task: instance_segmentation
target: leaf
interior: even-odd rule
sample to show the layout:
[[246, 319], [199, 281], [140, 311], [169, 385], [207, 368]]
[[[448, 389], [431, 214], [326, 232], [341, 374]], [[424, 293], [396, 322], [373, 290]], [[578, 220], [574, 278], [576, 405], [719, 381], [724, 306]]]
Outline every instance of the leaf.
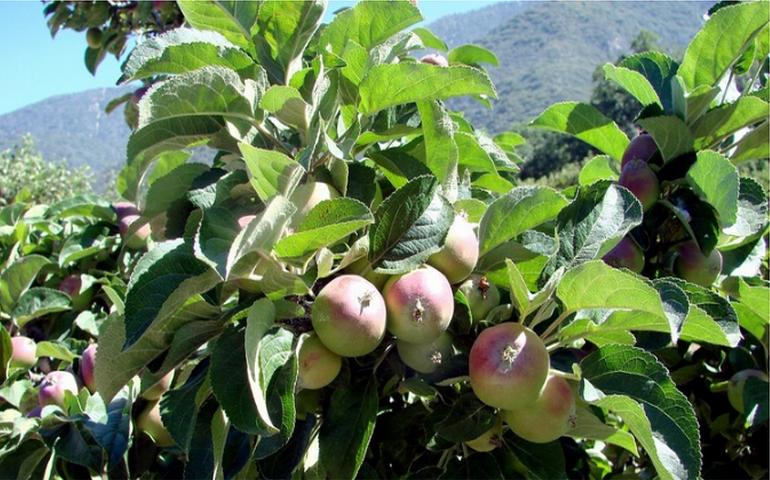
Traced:
[[758, 33], [768, 22], [769, 13], [765, 3], [759, 2], [748, 2], [723, 8], [712, 15], [690, 43], [678, 72], [689, 91], [701, 85], [713, 86], [718, 82]]
[[123, 74], [119, 82], [126, 82], [166, 74], [180, 74], [208, 66], [220, 66], [229, 68], [243, 74], [257, 68], [253, 60], [244, 52], [218, 33], [188, 28], [179, 28], [150, 37], [137, 44], [121, 67]]
[[173, 169], [163, 176], [157, 179], [150, 185], [145, 198], [143, 214], [148, 217], [152, 217], [165, 212], [171, 207], [174, 202], [184, 198], [192, 186], [195, 180], [209, 170], [208, 165], [197, 163], [191, 163], [189, 164], [183, 164]]
[[689, 341], [705, 342], [720, 345], [733, 347], [737, 346], [742, 337], [738, 325], [738, 317], [729, 302], [713, 291], [685, 281], [680, 279], [671, 278], [667, 280], [674, 283], [685, 292], [690, 303], [690, 312], [681, 333], [681, 339]]
[[619, 179], [618, 162], [607, 155], [598, 155], [591, 158], [580, 170], [578, 181], [580, 186], [587, 186], [602, 180], [607, 180], [616, 181]]
[[8, 369], [12, 354], [13, 346], [12, 347], [11, 337], [8, 331], [4, 326], [0, 325], [0, 385], [4, 384], [7, 378]]
[[585, 406], [577, 406], [576, 411], [575, 424], [567, 434], [573, 438], [598, 440], [608, 444], [613, 444], [625, 449], [637, 457], [639, 456], [638, 450], [635, 439], [630, 433], [611, 426], [604, 423], [592, 413], [589, 407]]
[[207, 381], [209, 361], [205, 360], [197, 365], [182, 386], [170, 390], [163, 395], [160, 406], [162, 422], [176, 443], [184, 452], [188, 452], [200, 406], [197, 401], [197, 397], [201, 389], [209, 388]]
[[265, 1], [259, 8], [259, 14], [257, 22], [258, 31], [252, 38], [257, 48], [257, 57], [276, 83], [287, 83], [293, 73], [301, 69], [303, 51], [318, 28], [326, 6], [325, 2], [317, 0], [300, 2], [288, 1]]
[[677, 344], [684, 325], [689, 312], [689, 299], [685, 292], [675, 283], [668, 281], [665, 279], [657, 279], [653, 282], [653, 286], [657, 289], [660, 296], [663, 309], [668, 320], [672, 343]]
[[615, 159], [620, 160], [629, 143], [628, 137], [614, 122], [602, 114], [593, 106], [577, 102], [561, 102], [553, 105], [548, 108], [529, 124], [533, 126], [571, 135], [591, 145]]
[[679, 117], [673, 116], [659, 116], [657, 117], [650, 117], [638, 120], [639, 125], [648, 132], [653, 137], [664, 160], [667, 162], [685, 153], [694, 151], [694, 139], [689, 129], [686, 125]]
[[264, 203], [268, 203], [272, 198], [279, 194], [288, 196], [298, 184], [305, 172], [304, 168], [296, 161], [276, 151], [260, 149], [244, 143], [239, 143], [239, 147], [249, 173], [250, 182], [260, 198]]
[[308, 414], [305, 419], [298, 419], [296, 427], [290, 440], [285, 447], [275, 454], [259, 461], [259, 470], [263, 474], [263, 478], [291, 478], [293, 473], [302, 462], [309, 447], [311, 441], [315, 438], [315, 431], [318, 421], [316, 415]]
[[64, 361], [64, 362], [71, 363], [78, 356], [71, 352], [64, 344], [47, 341], [42, 341], [37, 343], [36, 350], [36, 356], [41, 357], [48, 357]]
[[428, 29], [423, 27], [419, 27], [412, 30], [412, 33], [418, 36], [425, 47], [434, 49], [443, 52], [447, 52], [448, 48], [445, 42]]
[[556, 217], [558, 213], [567, 203], [566, 199], [553, 189], [546, 187], [517, 187], [490, 204], [481, 220], [479, 228], [480, 250], [480, 256], [484, 255], [500, 245], [514, 238], [524, 232]]
[[219, 33], [232, 43], [252, 54], [256, 53], [251, 38], [252, 27], [256, 23], [261, 2], [241, 2], [233, 0], [204, 1], [192, 0], [180, 0], [178, 5], [186, 20], [194, 27], [201, 30], [210, 30]]
[[218, 207], [213, 207], [204, 210], [194, 239], [194, 253], [196, 257], [216, 271], [222, 280], [226, 275], [226, 263], [230, 247], [240, 230], [238, 222], [229, 209]]
[[458, 160], [460, 165], [473, 172], [496, 173], [496, 169], [495, 164], [490, 156], [482, 147], [476, 138], [472, 134], [463, 132], [456, 132], [454, 138], [458, 152]]
[[729, 226], [734, 224], [737, 220], [739, 189], [739, 179], [737, 170], [727, 158], [714, 151], [705, 150], [697, 152], [697, 159], [687, 172], [686, 177], [687, 182], [699, 196], [711, 204], [718, 213], [721, 226]]
[[613, 81], [637, 99], [642, 106], [646, 106], [656, 104], [663, 108], [662, 103], [657, 93], [648, 80], [640, 72], [623, 67], [619, 67], [607, 62], [603, 67], [604, 74], [606, 79]]
[[497, 57], [492, 51], [477, 45], [471, 44], [459, 46], [449, 51], [447, 55], [447, 59], [450, 63], [458, 63], [473, 66], [478, 65], [482, 63], [486, 63], [496, 67], [499, 63]]
[[282, 239], [276, 244], [274, 248], [279, 257], [301, 257], [322, 247], [332, 245], [375, 221], [367, 206], [356, 200], [348, 198], [338, 198], [321, 202], [312, 209], [298, 227], [297, 232]]
[[624, 188], [608, 182], [601, 182], [582, 189], [573, 202], [559, 212], [556, 223], [556, 229], [558, 240], [558, 252], [550, 259], [548, 272], [562, 266], [573, 266], [602, 256], [615, 246], [619, 240], [642, 221], [642, 206], [632, 193]]
[[524, 318], [530, 310], [530, 292], [521, 273], [513, 261], [508, 258], [505, 260], [509, 283], [508, 284], [510, 290], [511, 300], [516, 309], [519, 313], [519, 318]]
[[733, 163], [738, 163], [750, 160], [759, 159], [767, 159], [770, 155], [770, 141], [767, 140], [770, 136], [770, 123], [766, 121], [759, 126], [755, 128], [747, 134], [738, 142], [737, 147], [730, 157]]
[[217, 414], [220, 408], [212, 399], [202, 404], [195, 420], [189, 446], [189, 453], [187, 461], [184, 465], [184, 480], [201, 479], [201, 480], [214, 478], [215, 462], [214, 443], [212, 425]]
[[768, 382], [755, 378], [747, 378], [742, 394], [744, 411], [746, 414], [746, 424], [749, 426], [757, 426], [767, 423], [770, 412], [770, 402], [768, 398]]
[[353, 7], [340, 13], [324, 28], [318, 43], [317, 51], [326, 51], [329, 47], [332, 53], [341, 54], [348, 43], [354, 42], [368, 50], [381, 43], [402, 30], [422, 20], [419, 10], [413, 5], [407, 2], [384, 3], [380, 2], [360, 2]]
[[375, 213], [375, 221], [369, 231], [369, 261], [381, 273], [396, 274], [416, 267], [441, 248], [449, 228], [454, 219], [454, 213], [450, 204], [442, 197], [437, 194], [437, 181], [435, 177], [426, 175], [414, 178], [383, 201]]
[[131, 404], [126, 396], [122, 396], [113, 400], [106, 408], [105, 415], [101, 418], [91, 418], [85, 421], [84, 425], [94, 438], [99, 445], [107, 452], [109, 465], [111, 467], [118, 465], [129, 446], [129, 430], [131, 418]]
[[498, 420], [494, 410], [481, 403], [473, 394], [467, 394], [458, 398], [447, 413], [435, 426], [435, 433], [447, 440], [457, 443], [472, 440], [480, 436], [492, 428]]
[[747, 177], [740, 177], [736, 219], [735, 223], [730, 226], [723, 229], [724, 234], [739, 238], [748, 237], [757, 234], [764, 229], [768, 222], [768, 197], [761, 185], [751, 178]]
[[752, 96], [739, 97], [734, 103], [721, 105], [710, 110], [700, 117], [692, 124], [691, 128], [695, 141], [694, 145], [696, 149], [714, 148], [723, 140], [741, 129], [770, 117], [770, 107], [767, 102]]
[[19, 327], [23, 327], [28, 322], [36, 318], [49, 314], [68, 310], [72, 307], [69, 296], [61, 291], [43, 287], [34, 287], [25, 291], [18, 299], [14, 308], [11, 313]]
[[467, 95], [485, 95], [496, 98], [496, 93], [489, 77], [483, 72], [474, 68], [460, 66], [440, 67], [419, 63], [400, 63], [374, 66], [368, 72], [359, 86], [359, 111], [365, 115], [370, 115], [389, 107], [419, 101], [438, 100]]
[[207, 291], [215, 286], [220, 280], [216, 272], [196, 258], [190, 245], [180, 240], [173, 240], [157, 244], [155, 248], [143, 256], [136, 266], [128, 285], [125, 306], [125, 321], [126, 337], [124, 345], [125, 349], [136, 343], [145, 331], [155, 323], [165, 324], [169, 322], [173, 313], [187, 302], [190, 298]]
[[564, 454], [563, 450], [559, 442], [553, 442], [542, 444], [538, 444], [526, 441], [514, 435], [512, 440], [506, 440], [505, 445], [524, 466], [531, 477], [536, 480], [546, 480], [567, 479]]
[[289, 125], [296, 127], [302, 131], [307, 130], [308, 119], [307, 118], [309, 107], [298, 90], [290, 86], [274, 85], [269, 88], [264, 94], [260, 100], [260, 107], [269, 112], [274, 114], [283, 122]]
[[378, 408], [377, 382], [373, 377], [364, 383], [356, 384], [334, 390], [330, 401], [325, 420], [322, 424], [319, 435], [320, 445], [320, 461], [330, 478], [355, 478], [361, 466], [374, 430]]
[[648, 51], [629, 56], [623, 59], [619, 64], [620, 67], [626, 68], [637, 72], [643, 75], [655, 91], [665, 112], [673, 112], [672, 84], [672, 80], [676, 74], [679, 64], [668, 56], [661, 52], [653, 51]]
[[12, 263], [0, 273], [0, 306], [3, 311], [7, 312], [11, 311], [22, 294], [31, 286], [41, 269], [50, 264], [52, 262], [42, 255], [33, 254], [19, 258]]
[[417, 105], [422, 123], [423, 139], [425, 146], [425, 163], [433, 175], [444, 185], [457, 180], [458, 147], [454, 139], [454, 126], [445, 108], [438, 101], [419, 101]]
[[249, 376], [247, 372], [247, 362], [244, 331], [233, 326], [224, 331], [215, 344], [211, 356], [211, 365], [209, 371], [209, 377], [213, 392], [217, 400], [223, 408], [234, 426], [245, 433], [256, 434], [262, 431], [259, 425], [257, 411], [249, 384]]
[[658, 474], [662, 479], [693, 478], [700, 476], [701, 460], [698, 425], [692, 406], [671, 380], [665, 367], [651, 354], [635, 347], [615, 345], [609, 345], [600, 348], [582, 360], [580, 365], [584, 379], [599, 391], [595, 398], [586, 398], [589, 402], [607, 409], [620, 416], [650, 457]]

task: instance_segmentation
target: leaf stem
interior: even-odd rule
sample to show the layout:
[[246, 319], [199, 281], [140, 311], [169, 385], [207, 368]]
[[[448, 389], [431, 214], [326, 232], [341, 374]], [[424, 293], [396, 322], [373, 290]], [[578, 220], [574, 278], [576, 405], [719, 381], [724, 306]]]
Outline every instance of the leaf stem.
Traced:
[[556, 329], [572, 312], [566, 309], [553, 323], [551, 323], [548, 327], [540, 336], [544, 341], [549, 339], [550, 336]]

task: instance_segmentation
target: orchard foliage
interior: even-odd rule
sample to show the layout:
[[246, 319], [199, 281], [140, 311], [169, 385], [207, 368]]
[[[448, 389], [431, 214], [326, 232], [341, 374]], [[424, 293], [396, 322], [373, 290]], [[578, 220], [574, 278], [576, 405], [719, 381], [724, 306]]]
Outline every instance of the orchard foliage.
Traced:
[[[140, 41], [124, 63], [122, 81], [144, 80], [151, 85], [136, 103], [136, 123], [117, 184], [124, 201], [113, 205], [83, 196], [48, 206], [15, 202], [0, 210], [1, 399], [0, 470], [18, 477], [281, 478], [425, 477], [438, 478], [601, 478], [611, 475], [675, 478], [766, 474], [768, 322], [767, 246], [768, 198], [762, 186], [738, 175], [735, 164], [768, 156], [768, 4], [759, 2], [725, 6], [712, 14], [679, 63], [658, 52], [642, 53], [605, 67], [605, 74], [644, 105], [635, 123], [647, 133], [634, 139], [590, 105], [566, 101], [534, 118], [533, 126], [570, 134], [601, 152], [582, 168], [579, 184], [561, 191], [541, 186], [517, 186], [519, 136], [510, 132], [489, 138], [443, 102], [464, 95], [489, 105], [497, 94], [482, 65], [497, 62], [493, 54], [477, 46], [451, 49], [424, 27], [418, 8], [408, 1], [362, 2], [322, 24], [324, 2], [258, 2], [180, 1], [186, 25]], [[205, 145], [217, 151], [213, 165], [190, 162], [186, 148]], [[742, 79], [742, 94], [728, 103], [722, 90], [724, 78]], [[437, 52], [420, 62], [412, 53], [428, 48]]]

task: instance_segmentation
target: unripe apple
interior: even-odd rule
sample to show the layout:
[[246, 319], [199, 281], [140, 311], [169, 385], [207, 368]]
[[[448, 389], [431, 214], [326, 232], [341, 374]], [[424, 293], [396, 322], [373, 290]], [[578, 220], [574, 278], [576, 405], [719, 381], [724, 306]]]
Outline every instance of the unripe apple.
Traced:
[[768, 375], [762, 371], [754, 369], [747, 369], [738, 372], [732, 376], [728, 383], [728, 399], [731, 405], [740, 413], [744, 413], [743, 393], [746, 381], [750, 378], [755, 378], [768, 383]]
[[298, 185], [290, 197], [290, 200], [297, 209], [292, 220], [292, 227], [296, 228], [311, 209], [323, 201], [340, 197], [339, 192], [329, 184], [321, 182], [311, 182]]
[[80, 275], [74, 274], [66, 277], [60, 282], [58, 289], [68, 295], [71, 299], [73, 310], [78, 311], [86, 310], [90, 307], [93, 296], [93, 287], [89, 287], [88, 289], [81, 291], [82, 287], [82, 279]]
[[163, 424], [160, 412], [160, 402], [156, 401], [149, 403], [143, 412], [138, 416], [136, 424], [137, 428], [149, 435], [158, 447], [169, 447], [174, 445], [174, 441], [170, 434]]
[[637, 273], [641, 273], [645, 264], [645, 259], [644, 254], [640, 247], [636, 244], [634, 240], [629, 237], [624, 237], [616, 246], [603, 256], [603, 261], [610, 266], [617, 268], [626, 268]]
[[531, 404], [516, 410], [502, 412], [503, 419], [515, 434], [528, 441], [535, 443], [547, 443], [555, 440], [564, 435], [575, 426], [576, 419], [574, 394], [568, 382], [561, 377], [551, 376], [547, 380], [538, 398]]
[[163, 377], [149, 388], [142, 393], [141, 397], [148, 400], [158, 400], [165, 392], [169, 390], [174, 375], [174, 371], [172, 370]]
[[300, 349], [298, 357], [299, 370], [298, 375], [298, 386], [307, 389], [319, 389], [324, 387], [333, 381], [337, 376], [341, 370], [342, 362], [341, 357], [328, 349], [321, 341], [317, 335], [311, 335], [304, 340]]
[[146, 223], [133, 234], [130, 238], [126, 239], [126, 237], [132, 224], [140, 219], [140, 215], [129, 215], [119, 219], [119, 227], [120, 233], [124, 240], [127, 248], [135, 250], [141, 249], [145, 247], [147, 239], [151, 233], [150, 225]]
[[16, 336], [11, 338], [12, 349], [10, 363], [10, 367], [23, 368], [28, 369], [35, 365], [37, 361], [36, 348], [36, 343], [31, 339], [25, 336]]
[[510, 410], [515, 410], [533, 403], [538, 397], [548, 375], [550, 361], [548, 353], [542, 340], [530, 329], [518, 323], [506, 322], [486, 329], [479, 335], [472, 346], [469, 357], [469, 373], [471, 386], [478, 399], [492, 407]]
[[96, 391], [95, 378], [95, 362], [97, 350], [97, 344], [90, 344], [83, 352], [79, 364], [79, 369], [80, 377], [83, 383], [92, 394]]
[[473, 275], [460, 285], [459, 289], [465, 296], [468, 302], [474, 321], [484, 320], [489, 312], [500, 303], [500, 294], [498, 289], [495, 285], [488, 281], [487, 277], [480, 275]]
[[257, 215], [246, 215], [238, 218], [238, 223], [241, 230], [247, 227], [251, 221], [255, 219]]
[[444, 246], [428, 259], [428, 263], [443, 273], [451, 284], [456, 284], [467, 278], [475, 267], [478, 260], [479, 250], [479, 242], [473, 227], [463, 216], [457, 215], [447, 234]]
[[639, 160], [630, 160], [622, 169], [618, 183], [632, 192], [642, 204], [644, 212], [648, 210], [656, 203], [660, 193], [659, 183], [656, 175], [645, 161]]
[[442, 332], [437, 339], [427, 343], [414, 343], [406, 342], [400, 339], [397, 342], [397, 348], [399, 356], [404, 364], [418, 372], [427, 374], [435, 371], [441, 364], [446, 362], [450, 357], [452, 353], [452, 337], [446, 332]]
[[97, 49], [101, 47], [102, 35], [102, 31], [96, 27], [92, 27], [87, 30], [86, 34], [86, 38], [88, 46], [93, 49]]
[[393, 277], [386, 283], [383, 293], [387, 307], [387, 327], [390, 332], [401, 340], [413, 343], [427, 343], [433, 341], [449, 327], [454, 311], [454, 299], [451, 286], [444, 275], [434, 268], [429, 266], [423, 266], [415, 270]]
[[427, 54], [420, 58], [420, 62], [428, 64], [435, 65], [441, 67], [448, 67], [448, 62], [446, 58], [442, 55], [435, 53]]
[[640, 160], [648, 163], [658, 151], [657, 145], [651, 135], [647, 134], [640, 134], [631, 141], [628, 146], [623, 155], [621, 163], [621, 168], [625, 167], [627, 163], [633, 160]]
[[362, 277], [355, 275], [342, 275], [329, 282], [319, 293], [312, 307], [311, 317], [313, 328], [324, 345], [333, 352], [344, 357], [352, 357], [365, 355], [375, 350], [384, 337], [387, 319], [385, 303], [381, 294], [372, 284]]
[[63, 406], [66, 391], [70, 391], [73, 395], [78, 395], [78, 387], [76, 379], [71, 373], [64, 371], [52, 371], [46, 375], [40, 385], [38, 397], [39, 402], [42, 406], [55, 404], [56, 405]]
[[674, 273], [679, 277], [685, 280], [702, 286], [707, 288], [711, 286], [717, 278], [722, 269], [722, 257], [720, 252], [715, 249], [707, 256], [704, 255], [695, 241], [688, 241], [677, 246], [676, 249], [677, 256], [674, 262]]
[[469, 447], [475, 451], [480, 452], [489, 452], [502, 445], [502, 422], [499, 420], [487, 431], [475, 439], [463, 442]]

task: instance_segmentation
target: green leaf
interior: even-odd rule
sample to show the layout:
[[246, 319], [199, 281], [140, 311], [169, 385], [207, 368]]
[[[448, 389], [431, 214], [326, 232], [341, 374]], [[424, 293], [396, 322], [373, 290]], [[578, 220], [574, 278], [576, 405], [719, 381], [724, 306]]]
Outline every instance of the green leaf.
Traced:
[[556, 224], [558, 243], [558, 251], [550, 260], [550, 271], [562, 266], [573, 266], [602, 256], [616, 245], [619, 240], [642, 221], [642, 206], [632, 193], [624, 188], [608, 182], [601, 182], [582, 189], [570, 205], [559, 212]]
[[51, 206], [49, 213], [52, 216], [58, 216], [59, 218], [80, 217], [89, 217], [96, 218], [110, 222], [114, 222], [116, 218], [115, 212], [112, 208], [110, 203], [105, 199], [96, 195], [88, 194], [83, 194], [63, 200]]
[[261, 2], [242, 2], [234, 0], [200, 1], [196, 0], [179, 0], [178, 5], [186, 20], [194, 27], [201, 30], [210, 30], [219, 33], [232, 43], [252, 54], [256, 52], [251, 39], [252, 28], [256, 23]]
[[252, 396], [247, 368], [247, 360], [244, 331], [235, 327], [230, 327], [224, 331], [215, 343], [211, 356], [211, 365], [209, 371], [209, 377], [213, 392], [217, 400], [222, 406], [235, 427], [246, 433], [255, 434], [262, 432], [258, 418], [257, 409]]
[[389, 196], [379, 207], [375, 213], [375, 222], [369, 232], [370, 251], [368, 260], [382, 273], [396, 274], [416, 267], [441, 248], [449, 228], [454, 219], [454, 213], [451, 206], [444, 198], [437, 194], [437, 179], [432, 176], [420, 176], [415, 178]]
[[754, 39], [758, 32], [767, 25], [769, 14], [766, 3], [760, 2], [747, 2], [723, 8], [714, 13], [689, 44], [678, 72], [684, 81], [687, 88], [691, 90], [701, 85], [715, 85]]
[[482, 256], [502, 244], [514, 238], [524, 232], [554, 218], [567, 203], [566, 199], [553, 189], [546, 187], [518, 187], [493, 202], [487, 209], [479, 225], [480, 255]]
[[686, 125], [679, 117], [673, 116], [659, 116], [640, 119], [638, 122], [642, 128], [646, 130], [653, 138], [666, 162], [683, 154], [694, 151], [694, 139], [689, 129]]
[[685, 292], [690, 303], [690, 310], [681, 333], [681, 338], [686, 341], [703, 342], [732, 347], [736, 347], [742, 338], [738, 324], [738, 318], [735, 311], [729, 302], [713, 291], [685, 281], [680, 279], [671, 278], [667, 280], [674, 283]]
[[209, 166], [201, 163], [181, 164], [170, 171], [165, 175], [157, 179], [150, 185], [145, 198], [145, 206], [143, 211], [143, 215], [150, 217], [158, 215], [167, 211], [173, 204], [181, 199], [185, 199], [187, 193], [192, 187], [194, 180], [209, 171]]
[[739, 181], [738, 172], [730, 161], [718, 153], [710, 150], [703, 150], [698, 152], [697, 159], [687, 172], [687, 181], [696, 193], [714, 207], [719, 215], [720, 223], [724, 226], [734, 225], [737, 219], [738, 207]]
[[266, 203], [277, 195], [289, 195], [298, 184], [305, 172], [299, 163], [277, 151], [260, 149], [244, 143], [238, 143], [248, 170], [251, 183], [261, 200]]
[[2, 385], [6, 380], [13, 347], [12, 346], [11, 337], [8, 331], [4, 326], [0, 325], [0, 385]]
[[625, 68], [635, 71], [642, 74], [655, 91], [665, 112], [673, 112], [672, 80], [679, 66], [673, 59], [661, 52], [653, 51], [648, 51], [628, 56], [620, 62], [619, 66]]
[[522, 463], [533, 480], [545, 480], [566, 479], [564, 452], [560, 443], [555, 441], [550, 443], [540, 444], [529, 442], [514, 435], [512, 439], [506, 439], [505, 444], [508, 449], [513, 453], [518, 461]]
[[[84, 422], [84, 426], [94, 438], [101, 448], [105, 450], [108, 455], [109, 465], [114, 466], [120, 462], [129, 445], [129, 430], [131, 419], [131, 403], [125, 395], [113, 400], [106, 408], [102, 416], [95, 418], [93, 416]], [[89, 401], [95, 399], [100, 397], [91, 397]], [[101, 408], [105, 408], [102, 403]]]
[[695, 121], [691, 127], [695, 142], [695, 149], [715, 148], [725, 138], [743, 128], [767, 118], [770, 114], [770, 107], [767, 102], [752, 96], [739, 97], [734, 103], [721, 105], [710, 110]]
[[[599, 348], [580, 363], [583, 376], [597, 391], [592, 392], [593, 398], [586, 398], [589, 402], [607, 409], [620, 416], [650, 457], [658, 474], [662, 479], [695, 478], [700, 476], [701, 460], [698, 425], [692, 406], [671, 380], [665, 367], [651, 354], [635, 347], [615, 345], [610, 345]], [[584, 395], [587, 388], [584, 384]]]
[[209, 66], [218, 66], [227, 67], [244, 75], [258, 68], [249, 56], [218, 33], [187, 28], [180, 28], [149, 37], [135, 47], [121, 67], [123, 72], [120, 82], [124, 82], [151, 77], [156, 75], [179, 74]]
[[580, 186], [587, 186], [602, 180], [609, 180], [616, 181], [619, 179], [618, 162], [607, 155], [598, 155], [591, 158], [580, 170], [578, 181]]
[[496, 93], [489, 77], [483, 72], [474, 68], [458, 66], [442, 67], [419, 63], [401, 63], [395, 64], [378, 65], [370, 69], [359, 86], [359, 109], [362, 114], [370, 115], [389, 107], [419, 101], [438, 100], [467, 95], [486, 95], [496, 98]]
[[162, 421], [176, 443], [184, 452], [188, 452], [200, 405], [197, 400], [198, 391], [207, 388], [208, 360], [198, 364], [182, 386], [172, 389], [165, 393], [161, 400], [160, 409]]
[[458, 147], [454, 139], [454, 126], [445, 108], [438, 101], [419, 101], [417, 105], [421, 118], [425, 150], [425, 163], [433, 175], [444, 185], [457, 180]]
[[172, 315], [190, 299], [213, 288], [219, 281], [218, 274], [195, 257], [191, 246], [180, 239], [161, 243], [142, 257], [136, 266], [128, 285], [125, 306], [125, 321], [126, 337], [124, 348], [128, 348], [139, 340], [143, 333], [155, 323], [164, 324], [173, 320]]
[[447, 52], [448, 48], [445, 42], [428, 29], [423, 27], [419, 27], [412, 30], [412, 33], [418, 36], [425, 47], [434, 49], [443, 52]]
[[329, 47], [333, 53], [341, 54], [348, 43], [354, 42], [368, 50], [385, 41], [395, 34], [412, 25], [423, 20], [418, 9], [413, 5], [407, 2], [394, 2], [390, 3], [378, 2], [359, 2], [355, 6], [340, 13], [324, 28], [318, 43], [317, 51], [326, 51]]
[[452, 405], [446, 416], [436, 423], [434, 432], [447, 440], [458, 443], [475, 439], [492, 428], [498, 420], [494, 410], [483, 404], [472, 394], [467, 394], [458, 398]]
[[723, 230], [724, 234], [739, 238], [743, 238], [751, 236], [763, 231], [768, 222], [768, 197], [761, 185], [751, 178], [747, 177], [741, 177], [739, 186], [738, 203], [736, 218], [736, 222]]
[[496, 67], [499, 66], [497, 56], [491, 51], [478, 45], [468, 44], [453, 48], [453, 49], [448, 52], [447, 59], [450, 63], [458, 63], [473, 66], [478, 65], [482, 63], [486, 63]]
[[505, 261], [509, 281], [508, 284], [510, 290], [511, 300], [516, 309], [519, 313], [519, 318], [524, 318], [530, 309], [530, 293], [523, 276], [513, 261], [507, 258]]
[[48, 341], [43, 341], [38, 343], [37, 342], [36, 353], [37, 357], [48, 357], [64, 361], [64, 362], [71, 363], [77, 356], [62, 344]]
[[465, 216], [470, 223], [479, 223], [481, 220], [487, 208], [487, 204], [480, 200], [472, 198], [464, 199], [457, 200], [454, 204], [455, 212]]
[[768, 382], [755, 378], [747, 378], [743, 392], [743, 405], [746, 418], [746, 425], [751, 426], [757, 426], [767, 423], [770, 412], [770, 405], [768, 390]]
[[294, 126], [303, 131], [307, 130], [307, 118], [309, 107], [298, 90], [290, 86], [274, 85], [269, 88], [264, 94], [260, 100], [260, 107], [267, 111], [276, 115], [280, 120], [288, 125]]
[[71, 306], [70, 297], [61, 291], [43, 287], [34, 287], [25, 291], [18, 299], [14, 308], [11, 313], [18, 325], [22, 327], [28, 322], [34, 319], [49, 314], [69, 310]]
[[338, 198], [321, 202], [313, 208], [303, 220], [295, 233], [280, 240], [274, 248], [279, 257], [301, 257], [322, 247], [332, 245], [375, 221], [367, 206], [356, 200], [349, 198]]
[[195, 420], [189, 445], [189, 453], [187, 461], [184, 465], [184, 480], [200, 480], [216, 478], [214, 473], [215, 469], [214, 436], [212, 429], [215, 419], [220, 408], [215, 401], [209, 400], [202, 404]]
[[567, 434], [573, 438], [598, 440], [608, 444], [613, 444], [625, 449], [637, 457], [639, 456], [638, 450], [635, 439], [630, 433], [611, 426], [604, 423], [585, 406], [577, 406], [576, 411], [575, 424]]
[[41, 255], [34, 254], [19, 258], [12, 263], [0, 273], [0, 306], [3, 311], [7, 312], [11, 311], [22, 294], [31, 286], [41, 269], [50, 264], [50, 260]]
[[259, 9], [257, 24], [258, 30], [252, 37], [257, 49], [257, 56], [260, 62], [267, 70], [274, 83], [288, 83], [293, 73], [301, 69], [303, 51], [318, 28], [325, 9], [325, 2], [317, 0], [300, 2], [267, 0], [263, 2]]
[[731, 156], [731, 161], [736, 164], [745, 161], [757, 159], [766, 159], [770, 157], [770, 141], [767, 139], [770, 138], [770, 123], [764, 122], [744, 136], [738, 143], [737, 147]]
[[637, 99], [642, 106], [646, 106], [656, 104], [663, 108], [662, 103], [657, 93], [645, 76], [638, 72], [624, 67], [619, 67], [607, 62], [603, 67], [604, 74], [606, 79], [613, 81]]
[[123, 168], [118, 174], [116, 181], [116, 188], [121, 197], [135, 202], [139, 193], [141, 183], [150, 185], [174, 169], [185, 163], [190, 156], [189, 152], [172, 150], [159, 154], [155, 161], [155, 165], [152, 171], [149, 175], [144, 175], [146, 166], [138, 162]]
[[629, 143], [628, 137], [614, 122], [602, 114], [593, 106], [577, 102], [563, 102], [552, 105], [531, 122], [533, 126], [571, 135], [591, 145], [619, 161]]
[[476, 137], [471, 134], [463, 132], [456, 132], [454, 137], [459, 155], [458, 160], [460, 165], [473, 172], [480, 172], [487, 173], [496, 172], [495, 164], [490, 156], [482, 147]]
[[226, 263], [230, 248], [240, 230], [237, 219], [233, 215], [230, 210], [220, 207], [212, 207], [204, 210], [194, 238], [194, 253], [196, 257], [216, 271], [222, 280], [226, 275]]
[[330, 478], [352, 479], [356, 477], [362, 463], [375, 427], [379, 401], [376, 381], [373, 377], [364, 383], [356, 384], [334, 390], [330, 401], [325, 420], [321, 426], [319, 439], [320, 445], [320, 461]]

